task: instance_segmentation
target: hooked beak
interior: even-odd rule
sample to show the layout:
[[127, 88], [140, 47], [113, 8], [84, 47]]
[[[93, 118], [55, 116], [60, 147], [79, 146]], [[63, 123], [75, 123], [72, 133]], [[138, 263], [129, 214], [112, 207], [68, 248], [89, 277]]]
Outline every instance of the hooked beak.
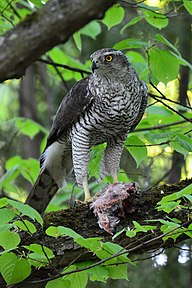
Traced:
[[95, 69], [98, 69], [98, 67], [95, 61], [92, 61], [92, 71], [94, 72]]

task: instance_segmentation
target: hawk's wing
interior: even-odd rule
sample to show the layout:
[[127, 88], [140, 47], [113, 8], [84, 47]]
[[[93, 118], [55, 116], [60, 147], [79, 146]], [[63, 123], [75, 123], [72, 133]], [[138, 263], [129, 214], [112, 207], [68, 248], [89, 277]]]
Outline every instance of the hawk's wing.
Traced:
[[85, 78], [76, 83], [63, 99], [60, 105], [56, 114], [54, 122], [53, 122], [51, 130], [47, 140], [46, 149], [54, 142], [58, 140], [60, 136], [64, 133], [73, 122], [91, 103], [94, 97], [90, 92], [88, 89], [89, 76]]
[[130, 130], [130, 132], [134, 130], [137, 125], [138, 125], [142, 118], [146, 107], [147, 105], [148, 95], [147, 90], [148, 92], [148, 87], [145, 82], [141, 81], [141, 88], [140, 92], [142, 99], [140, 109], [136, 119], [135, 120]]

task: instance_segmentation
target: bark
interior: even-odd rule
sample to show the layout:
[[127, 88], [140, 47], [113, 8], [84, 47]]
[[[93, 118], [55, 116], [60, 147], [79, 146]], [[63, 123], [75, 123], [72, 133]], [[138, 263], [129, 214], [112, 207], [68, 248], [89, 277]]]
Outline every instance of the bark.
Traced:
[[[44, 217], [44, 225], [43, 229], [38, 229], [38, 232], [32, 237], [25, 233], [21, 235], [22, 239], [21, 245], [28, 245], [34, 243], [42, 244], [52, 249], [52, 250], [56, 256], [52, 264], [52, 267], [46, 268], [42, 268], [33, 272], [31, 276], [21, 284], [13, 287], [41, 287], [45, 287], [46, 282], [36, 283], [36, 285], [30, 281], [42, 281], [47, 278], [54, 277], [56, 272], [54, 271], [59, 271], [74, 261], [78, 257], [77, 262], [85, 260], [97, 260], [94, 255], [83, 248], [74, 243], [72, 239], [68, 237], [60, 237], [56, 238], [47, 236], [45, 230], [50, 226], [59, 226], [59, 225], [71, 228], [85, 238], [96, 237], [101, 237], [103, 241], [112, 241], [111, 235], [98, 227], [97, 220], [89, 206], [82, 203], [80, 203], [66, 210], [48, 213]], [[150, 190], [141, 192], [139, 195], [135, 195], [131, 200], [131, 208], [127, 215], [120, 223], [117, 230], [121, 230], [123, 228], [132, 227], [132, 220], [138, 221], [141, 224], [151, 224], [146, 222], [146, 220], [157, 219], [163, 219], [167, 220], [167, 214], [161, 211], [159, 213], [156, 209], [157, 202], [160, 201], [163, 196], [179, 191], [191, 183], [192, 183], [192, 180], [185, 180], [173, 185], [164, 185], [159, 187], [151, 188]], [[172, 247], [176, 244], [170, 239], [164, 242], [160, 236], [162, 233], [159, 229], [144, 234], [140, 233], [132, 238], [128, 238], [123, 234], [116, 238], [115, 242], [120, 245], [129, 249], [129, 257], [135, 254], [140, 254], [144, 252], [150, 252], [162, 248], [167, 248]], [[176, 212], [171, 212], [168, 216], [172, 218], [178, 218], [186, 228], [189, 224], [189, 209], [183, 209]], [[177, 238], [177, 243], [189, 238], [187, 235], [182, 235]], [[187, 201], [183, 200], [182, 205], [190, 205]], [[158, 226], [158, 223], [151, 223]]]
[[24, 74], [26, 68], [43, 54], [58, 44], [66, 42], [71, 35], [93, 19], [99, 19], [103, 17], [105, 11], [117, 1], [113, 0], [110, 1], [106, 0], [99, 0], [95, 1], [85, 0], [50, 0], [49, 2], [36, 12], [29, 16], [23, 21], [19, 23], [16, 27], [10, 30], [0, 38], [0, 83], [7, 79], [18, 78]]

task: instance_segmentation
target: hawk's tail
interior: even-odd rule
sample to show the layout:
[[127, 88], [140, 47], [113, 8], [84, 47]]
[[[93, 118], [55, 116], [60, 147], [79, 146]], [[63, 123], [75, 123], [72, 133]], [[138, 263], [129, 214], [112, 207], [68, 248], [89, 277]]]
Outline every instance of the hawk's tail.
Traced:
[[59, 188], [55, 181], [54, 180], [50, 175], [47, 169], [44, 169], [39, 175], [28, 197], [26, 201], [26, 204], [28, 204], [35, 209], [41, 214], [44, 212], [47, 206], [52, 198], [55, 194]]

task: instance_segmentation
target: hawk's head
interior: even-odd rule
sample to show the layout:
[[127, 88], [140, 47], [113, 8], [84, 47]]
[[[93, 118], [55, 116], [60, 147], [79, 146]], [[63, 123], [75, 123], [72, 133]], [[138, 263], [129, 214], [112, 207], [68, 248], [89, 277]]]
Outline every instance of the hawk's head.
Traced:
[[94, 52], [90, 57], [92, 62], [92, 67], [93, 73], [96, 69], [100, 74], [111, 74], [123, 72], [122, 70], [126, 70], [127, 72], [127, 68], [129, 65], [129, 63], [126, 56], [120, 51], [112, 48], [104, 48]]

